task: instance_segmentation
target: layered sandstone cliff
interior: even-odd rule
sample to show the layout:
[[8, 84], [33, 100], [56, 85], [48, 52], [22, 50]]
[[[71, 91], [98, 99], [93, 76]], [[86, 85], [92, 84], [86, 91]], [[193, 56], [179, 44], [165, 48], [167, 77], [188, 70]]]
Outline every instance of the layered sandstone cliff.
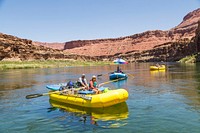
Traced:
[[[200, 21], [198, 26], [198, 20], [200, 20], [200, 9], [198, 9], [192, 12], [191, 12], [184, 17], [182, 22], [177, 26], [169, 30], [165, 31], [158, 30], [152, 31], [147, 31], [142, 33], [124, 37], [107, 39], [85, 40], [80, 40], [63, 43], [48, 43], [34, 42], [31, 40], [23, 39], [9, 35], [4, 34], [0, 33], [0, 60], [5, 60], [9, 59], [16, 60], [33, 60], [37, 59], [41, 60], [52, 59], [71, 59], [94, 60], [112, 60], [118, 57], [121, 57], [131, 62], [142, 61], [176, 61], [184, 57], [195, 53], [200, 52]], [[196, 32], [196, 37], [194, 36]]]
[[43, 42], [33, 41], [32, 43], [33, 45], [42, 46], [48, 47], [54, 49], [63, 50], [64, 48], [65, 43], [61, 43], [57, 42], [51, 43]]
[[3, 60], [12, 60], [16, 61], [31, 60], [38, 60], [57, 59], [73, 59], [90, 60], [90, 59], [95, 60], [92, 57], [75, 55], [71, 54], [64, 53], [63, 51], [50, 48], [46, 47], [39, 45], [41, 46], [34, 45], [32, 44], [32, 40], [23, 39], [13, 36], [0, 33], [0, 61]]
[[198, 22], [200, 19], [200, 8], [198, 9], [193, 11], [189, 13], [184, 17], [182, 22], [179, 25], [169, 31], [173, 31], [175, 33], [173, 34], [180, 33], [181, 33], [183, 37], [184, 36], [191, 38], [195, 35], [195, 31], [197, 27], [198, 23]]
[[190, 61], [191, 63], [198, 62], [200, 61], [200, 20], [198, 23], [198, 27], [197, 29], [196, 27], [195, 36], [193, 37], [189, 40], [185, 38], [184, 39], [180, 39], [177, 41], [173, 42], [169, 42], [159, 45], [155, 46], [153, 49], [141, 51], [132, 51], [125, 53], [126, 54], [121, 53], [117, 55], [111, 56], [101, 56], [101, 58], [108, 58], [113, 60], [118, 57], [120, 57], [129, 61], [130, 62], [143, 62], [166, 61], [164, 62], [178, 61], [183, 58], [192, 55], [192, 59], [194, 57], [197, 59], [193, 59]]
[[125, 37], [124, 37], [109, 39], [86, 40], [80, 40], [76, 41], [66, 42], [64, 48], [67, 52], [81, 55], [98, 56], [112, 56], [120, 54], [125, 54], [125, 53], [134, 51], [136, 52], [140, 52], [148, 50], [154, 49], [155, 46], [161, 45], [168, 42], [177, 42], [180, 40], [184, 40], [189, 42], [195, 35], [195, 30], [197, 29], [198, 21], [200, 18], [200, 9], [198, 9], [194, 11], [189, 13], [184, 17], [182, 22], [177, 26], [169, 30], [165, 31], [157, 30], [153, 31], [149, 31]]
[[200, 20], [198, 23], [198, 27], [196, 31], [195, 43], [197, 44], [197, 49], [199, 53], [200, 51]]

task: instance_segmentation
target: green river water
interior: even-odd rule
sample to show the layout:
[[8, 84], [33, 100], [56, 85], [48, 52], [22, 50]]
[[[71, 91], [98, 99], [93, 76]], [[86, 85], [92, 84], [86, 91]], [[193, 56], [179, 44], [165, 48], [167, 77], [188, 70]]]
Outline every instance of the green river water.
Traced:
[[134, 76], [134, 78], [129, 75], [127, 80], [111, 83], [104, 85], [113, 89], [124, 88], [129, 92], [129, 97], [126, 102], [113, 107], [97, 109], [87, 109], [66, 105], [57, 105], [61, 107], [51, 106], [54, 104], [58, 104], [50, 102], [48, 96], [44, 96], [32, 99], [26, 99], [25, 96], [30, 94], [39, 93], [45, 93], [49, 91], [44, 87], [48, 84], [53, 84], [66, 82], [70, 80], [74, 81], [78, 79], [81, 74], [85, 73], [88, 80], [94, 75], [103, 74], [98, 80], [98, 83], [109, 81], [109, 77], [108, 73], [116, 69], [116, 65], [108, 66], [76, 67], [55, 68], [35, 69], [25, 69], [3, 70], [0, 71], [0, 133], [40, 133], [44, 132], [53, 133], [84, 132], [88, 133], [92, 132], [97, 133], [114, 132], [137, 133], [200, 133], [200, 64], [192, 64], [186, 65], [175, 63], [167, 63], [168, 67], [167, 71], [150, 71], [149, 67], [152, 63], [138, 63], [134, 64], [121, 65], [119, 66], [126, 72]]

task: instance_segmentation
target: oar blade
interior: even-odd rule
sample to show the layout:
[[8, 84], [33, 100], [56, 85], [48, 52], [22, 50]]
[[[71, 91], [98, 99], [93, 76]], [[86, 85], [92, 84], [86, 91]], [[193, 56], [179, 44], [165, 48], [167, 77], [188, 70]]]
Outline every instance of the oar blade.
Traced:
[[27, 99], [37, 98], [38, 97], [43, 96], [43, 94], [29, 94], [31, 95], [27, 95], [26, 98]]
[[132, 75], [132, 74], [126, 73], [133, 78], [135, 77]]
[[99, 75], [96, 76], [98, 77], [103, 76], [101, 75], [103, 74], [99, 74]]

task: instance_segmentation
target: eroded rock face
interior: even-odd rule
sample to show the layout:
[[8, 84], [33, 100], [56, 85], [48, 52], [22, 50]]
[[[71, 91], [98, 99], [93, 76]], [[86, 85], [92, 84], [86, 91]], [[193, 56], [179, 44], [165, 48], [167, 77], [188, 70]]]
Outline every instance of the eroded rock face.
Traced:
[[124, 53], [135, 50], [140, 51], [150, 49], [157, 45], [157, 44], [161, 44], [167, 41], [171, 41], [168, 38], [167, 33], [168, 32], [162, 31], [148, 31], [143, 33], [125, 37], [113, 39], [101, 39], [95, 40], [79, 41], [67, 42], [65, 45], [65, 51], [69, 52], [70, 53], [76, 53], [82, 55], [98, 56], [109, 55], [114, 55], [120, 53]]
[[33, 41], [33, 43], [31, 44], [39, 46], [43, 46], [55, 49], [61, 50], [65, 49], [64, 48], [65, 43], [60, 43], [56, 42], [52, 43], [43, 42]]
[[195, 36], [195, 32], [197, 28], [199, 19], [200, 19], [200, 8], [198, 9], [193, 11], [189, 13], [184, 17], [182, 22], [179, 25], [169, 31], [173, 31], [175, 35], [176, 34], [178, 33], [182, 34], [183, 37], [186, 37], [191, 39], [191, 38]]
[[[64, 59], [70, 59], [93, 60], [113, 60], [118, 57], [121, 57], [125, 59], [130, 62], [147, 61], [176, 61], [188, 55], [196, 53], [200, 51], [200, 22], [198, 22], [200, 19], [200, 9], [197, 9], [184, 17], [182, 22], [177, 26], [167, 31], [156, 30], [154, 31], [147, 31], [142, 33], [124, 37], [109, 39], [84, 40], [80, 40], [63, 43], [48, 43], [32, 42], [31, 40], [23, 39], [9, 35], [4, 34], [0, 33], [0, 60], [4, 60], [8, 59], [13, 60], [29, 60]], [[196, 32], [196, 37], [194, 36]], [[64, 51], [61, 49], [65, 49]]]
[[197, 51], [200, 52], [200, 21], [199, 19], [198, 26], [198, 27], [196, 31], [195, 43], [197, 44]]
[[132, 57], [130, 56], [124, 55], [124, 58], [128, 58], [126, 59], [132, 62], [152, 62], [159, 61], [169, 62], [178, 61], [186, 56], [194, 54], [196, 44], [192, 42], [188, 43], [186, 43], [183, 41], [181, 42], [170, 42], [157, 46], [153, 49], [140, 52], [136, 53], [134, 53]]
[[46, 47], [39, 45], [40, 46], [34, 45], [33, 45], [31, 40], [23, 39], [13, 36], [0, 33], [0, 61], [3, 60], [19, 61], [26, 60], [38, 60], [57, 59], [71, 59], [92, 60], [96, 60], [91, 57], [69, 54], [68, 54], [60, 50], [58, 50]]
[[130, 62], [146, 62], [163, 61], [165, 62], [178, 61], [184, 57], [196, 54], [196, 59], [193, 61], [198, 62], [200, 61], [200, 22], [199, 20], [197, 28], [195, 33], [196, 33], [194, 37], [190, 40], [186, 38], [182, 39], [177, 40], [179, 41], [172, 42], [168, 42], [160, 45], [154, 46], [154, 48], [149, 50], [139, 51], [132, 51], [125, 53], [126, 54], [121, 53], [117, 55], [111, 56], [101, 56], [101, 58], [107, 58], [111, 60], [113, 60], [118, 57], [120, 57]]
[[144, 33], [137, 34], [130, 36], [118, 38], [110, 39], [85, 40], [80, 40], [76, 41], [66, 42], [64, 48], [67, 52], [81, 55], [96, 56], [113, 56], [117, 54], [124, 54], [133, 51], [144, 51], [153, 49], [155, 46], [163, 44], [169, 42], [176, 42], [183, 39], [189, 42], [195, 35], [195, 32], [197, 28], [198, 22], [200, 18], [200, 9], [198, 9], [194, 11], [189, 13], [184, 17], [182, 22], [177, 26], [167, 31], [163, 31], [159, 30], [143, 32]]

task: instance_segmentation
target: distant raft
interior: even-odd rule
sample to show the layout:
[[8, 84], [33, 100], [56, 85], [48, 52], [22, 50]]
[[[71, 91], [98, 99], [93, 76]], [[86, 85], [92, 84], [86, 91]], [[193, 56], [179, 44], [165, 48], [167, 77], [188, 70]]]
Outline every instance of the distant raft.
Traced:
[[110, 80], [119, 79], [127, 79], [128, 76], [124, 73], [114, 72], [109, 75]]
[[150, 66], [150, 70], [165, 70], [166, 69], [165, 65], [162, 65], [158, 66]]
[[75, 94], [71, 93], [63, 94], [59, 92], [57, 93], [51, 93], [49, 94], [50, 100], [52, 100], [66, 104], [69, 104], [77, 106], [92, 108], [108, 107], [119, 103], [125, 102], [128, 98], [128, 92], [124, 89], [119, 89], [115, 90], [110, 90], [104, 91], [100, 94], [87, 94], [89, 95], [83, 94], [78, 94], [80, 93]]

